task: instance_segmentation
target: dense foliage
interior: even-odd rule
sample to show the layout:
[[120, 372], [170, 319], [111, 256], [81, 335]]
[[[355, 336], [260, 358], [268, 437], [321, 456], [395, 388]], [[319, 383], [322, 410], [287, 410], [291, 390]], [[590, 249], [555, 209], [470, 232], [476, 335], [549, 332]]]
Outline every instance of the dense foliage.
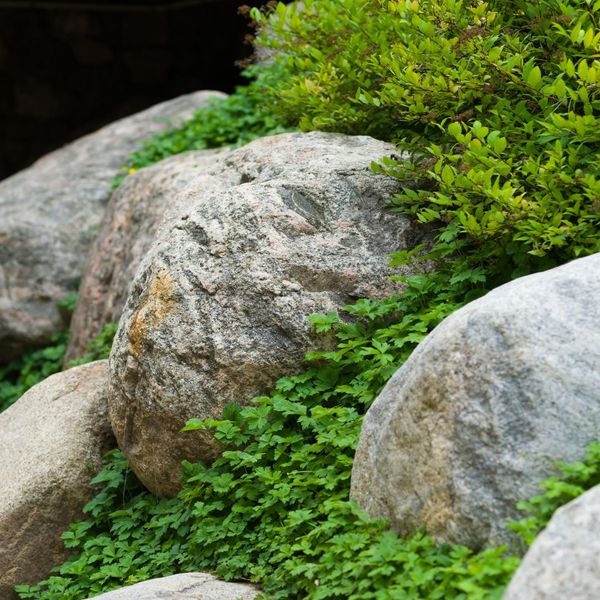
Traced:
[[[339, 339], [336, 351], [309, 354], [307, 372], [280, 380], [271, 395], [244, 409], [230, 407], [222, 421], [190, 422], [189, 428], [211, 428], [227, 449], [213, 465], [184, 464], [185, 486], [177, 499], [159, 501], [142, 490], [119, 453], [113, 453], [95, 483], [104, 488], [86, 509], [90, 519], [73, 525], [64, 540], [76, 553], [46, 582], [19, 590], [23, 598], [80, 598], [144, 579], [189, 570], [209, 570], [227, 578], [256, 580], [272, 598], [497, 598], [519, 561], [498, 548], [478, 554], [458, 546], [437, 545], [423, 533], [401, 540], [348, 501], [350, 471], [362, 417], [374, 397], [423, 337], [450, 312], [502, 282], [600, 250], [598, 86], [599, 0], [518, 0], [482, 2], [478, 0], [304, 0], [302, 8], [280, 4], [273, 12], [260, 43], [278, 51], [274, 64], [256, 68], [257, 81], [171, 134], [162, 134], [133, 158], [128, 168], [140, 168], [174, 152], [241, 142], [285, 126], [368, 134], [394, 141], [399, 148], [397, 157], [383, 157], [376, 169], [411, 182], [390, 206], [438, 229], [434, 246], [396, 254], [395, 264], [433, 258], [436, 269], [405, 279], [406, 292], [382, 302], [362, 300], [339, 315], [313, 317], [316, 328]], [[584, 463], [561, 466], [561, 474], [546, 484], [546, 492], [521, 506], [531, 516], [513, 527], [529, 543], [557, 507], [600, 481], [600, 445], [595, 444]], [[267, 17], [255, 10], [252, 15], [264, 26]]]
[[[453, 278], [469, 278], [494, 287], [506, 279], [553, 266], [582, 255], [599, 251], [600, 199], [600, 93], [600, 55], [599, 2], [590, 0], [493, 0], [489, 2], [453, 0], [307, 0], [299, 11], [297, 5], [279, 5], [261, 42], [276, 49], [290, 76], [268, 88], [275, 111], [305, 128], [367, 134], [394, 141], [407, 153], [403, 159], [386, 158], [379, 169], [416, 184], [392, 200], [397, 211], [414, 215], [422, 223], [442, 223], [435, 248], [427, 255], [438, 260], [452, 259]], [[256, 9], [253, 16], [265, 20]]]

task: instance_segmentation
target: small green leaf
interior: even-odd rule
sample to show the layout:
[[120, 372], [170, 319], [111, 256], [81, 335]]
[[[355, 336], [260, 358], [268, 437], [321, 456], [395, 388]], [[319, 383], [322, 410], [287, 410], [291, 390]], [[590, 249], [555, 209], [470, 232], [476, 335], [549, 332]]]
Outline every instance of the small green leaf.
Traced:
[[535, 66], [531, 70], [528, 75], [526, 80], [529, 85], [537, 90], [539, 88], [542, 80], [542, 76], [541, 71], [539, 67]]
[[455, 180], [453, 168], [446, 164], [442, 170], [441, 177], [443, 181], [446, 185], [452, 185]]
[[456, 137], [461, 134], [462, 130], [460, 123], [456, 122], [452, 122], [448, 127], [448, 132], [454, 137]]

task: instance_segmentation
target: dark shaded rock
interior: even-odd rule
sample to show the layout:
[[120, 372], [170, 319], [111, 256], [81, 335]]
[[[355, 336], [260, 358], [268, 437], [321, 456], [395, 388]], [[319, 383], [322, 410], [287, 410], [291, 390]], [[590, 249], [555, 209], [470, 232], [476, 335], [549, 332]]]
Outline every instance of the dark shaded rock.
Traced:
[[52, 334], [65, 327], [56, 303], [75, 290], [82, 273], [87, 254], [111, 193], [112, 181], [120, 166], [140, 144], [154, 133], [168, 128], [170, 123], [188, 117], [218, 92], [199, 92], [172, 100], [112, 124], [45, 157], [26, 170], [0, 183], [0, 363], [20, 355], [26, 349], [47, 344]]

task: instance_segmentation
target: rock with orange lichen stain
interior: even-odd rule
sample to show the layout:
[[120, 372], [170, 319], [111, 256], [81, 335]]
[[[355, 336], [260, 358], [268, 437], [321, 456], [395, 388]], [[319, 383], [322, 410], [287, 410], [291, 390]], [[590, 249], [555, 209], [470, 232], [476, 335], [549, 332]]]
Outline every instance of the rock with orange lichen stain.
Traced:
[[[400, 284], [390, 280], [389, 253], [421, 242], [411, 219], [386, 211], [385, 202], [400, 188], [397, 180], [371, 172], [370, 163], [395, 150], [392, 145], [366, 137], [319, 133], [296, 133], [264, 138], [229, 153], [194, 175], [178, 193], [166, 185], [168, 212], [133, 279], [111, 355], [110, 413], [116, 437], [136, 474], [149, 489], [160, 496], [172, 496], [179, 490], [181, 460], [212, 460], [221, 450], [209, 431], [180, 432], [190, 418], [220, 418], [226, 404], [246, 405], [256, 396], [266, 393], [280, 377], [304, 369], [304, 354], [329, 342], [316, 334], [307, 317], [312, 314], [334, 311], [362, 297], [383, 298], [401, 290]], [[172, 159], [168, 166], [153, 166], [147, 180], [159, 181], [161, 169], [173, 173], [178, 160], [190, 162], [190, 155]]]

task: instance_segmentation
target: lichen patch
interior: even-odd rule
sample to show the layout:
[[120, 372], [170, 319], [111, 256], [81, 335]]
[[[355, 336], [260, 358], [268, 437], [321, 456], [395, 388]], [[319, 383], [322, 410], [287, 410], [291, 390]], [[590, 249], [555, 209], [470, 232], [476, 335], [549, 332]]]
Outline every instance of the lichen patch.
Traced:
[[161, 269], [155, 276], [150, 283], [148, 291], [140, 305], [133, 315], [131, 328], [129, 332], [129, 339], [132, 354], [139, 360], [141, 357], [146, 333], [149, 328], [156, 328], [174, 310], [175, 302], [173, 295], [174, 281], [172, 276], [166, 269]]

